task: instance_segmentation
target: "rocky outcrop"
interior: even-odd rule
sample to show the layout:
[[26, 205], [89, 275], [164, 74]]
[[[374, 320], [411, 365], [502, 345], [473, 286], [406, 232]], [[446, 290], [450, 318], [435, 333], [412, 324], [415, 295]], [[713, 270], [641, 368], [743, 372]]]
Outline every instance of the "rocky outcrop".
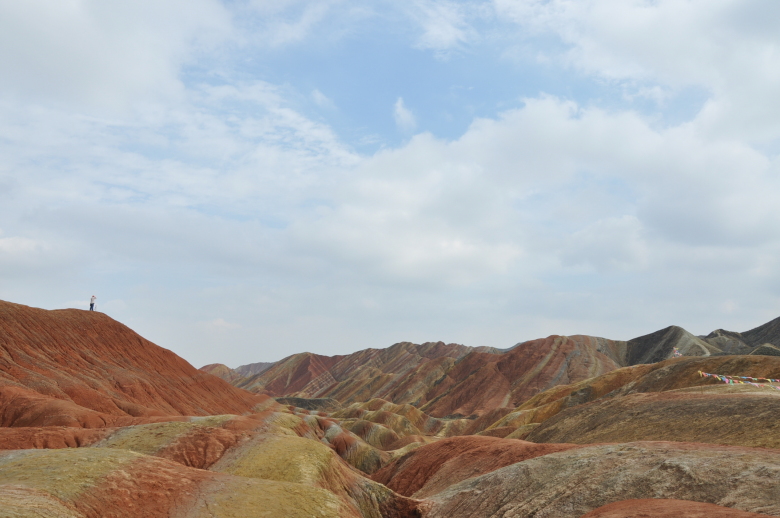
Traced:
[[71, 309], [50, 311], [0, 301], [0, 426], [29, 426], [52, 425], [95, 427], [110, 425], [114, 418], [156, 418], [167, 416], [200, 415], [249, 412], [269, 398], [237, 389], [221, 379], [198, 370], [177, 355], [146, 340], [125, 326], [101, 313]]

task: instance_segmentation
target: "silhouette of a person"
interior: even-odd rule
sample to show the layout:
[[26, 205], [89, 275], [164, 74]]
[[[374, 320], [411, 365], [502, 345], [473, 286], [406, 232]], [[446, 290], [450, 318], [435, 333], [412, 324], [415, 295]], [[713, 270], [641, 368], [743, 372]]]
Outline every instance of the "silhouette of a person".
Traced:
[[93, 294], [90, 300], [90, 306], [89, 310], [92, 311], [94, 311], [94, 306], [96, 298]]

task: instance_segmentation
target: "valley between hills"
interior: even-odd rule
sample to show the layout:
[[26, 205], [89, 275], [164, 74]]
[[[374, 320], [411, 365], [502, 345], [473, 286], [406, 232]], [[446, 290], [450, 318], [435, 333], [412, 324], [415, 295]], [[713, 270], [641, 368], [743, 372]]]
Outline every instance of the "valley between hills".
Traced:
[[580, 335], [547, 337], [523, 342], [507, 350], [442, 343], [405, 343], [333, 357], [301, 352], [274, 363], [255, 363], [232, 369], [217, 363], [199, 369], [104, 314], [72, 309], [51, 311], [0, 301], [0, 517], [204, 517], [505, 518], [751, 517], [780, 515], [780, 318], [745, 332], [720, 330], [698, 337], [675, 325], [628, 341]]

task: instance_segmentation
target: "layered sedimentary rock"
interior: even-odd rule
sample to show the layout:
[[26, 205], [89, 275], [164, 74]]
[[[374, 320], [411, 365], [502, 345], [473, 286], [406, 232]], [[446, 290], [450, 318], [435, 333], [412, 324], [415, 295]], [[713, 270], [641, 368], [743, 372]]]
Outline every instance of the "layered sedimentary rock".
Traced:
[[125, 450], [106, 448], [95, 448], [88, 451], [80, 449], [46, 450], [26, 450], [0, 453], [0, 507], [11, 516], [34, 516], [38, 510], [45, 510], [43, 516], [66, 516], [70, 518], [98, 518], [109, 516], [120, 518], [188, 516], [193, 517], [250, 517], [253, 510], [262, 509], [271, 516], [305, 517], [318, 516], [338, 518], [361, 516], [328, 490], [302, 484], [233, 476], [190, 468], [174, 462]]
[[780, 412], [780, 395], [758, 389], [735, 391], [732, 387], [722, 386], [706, 392], [676, 391], [634, 394], [601, 400], [564, 411], [545, 421], [530, 432], [527, 439], [536, 442], [567, 442], [582, 443], [624, 442], [651, 440], [694, 442], [780, 448], [780, 422], [775, 418]]
[[776, 516], [780, 514], [780, 451], [723, 446], [655, 442], [589, 446], [545, 455], [513, 464], [455, 484], [425, 500], [425, 517], [430, 518], [490, 517], [495, 516], [576, 517], [616, 501], [652, 498], [686, 500]]
[[564, 444], [535, 444], [530, 442], [479, 436], [462, 436], [442, 440], [418, 448], [395, 461], [373, 475], [372, 479], [382, 483], [399, 494], [416, 498], [424, 498], [437, 494], [455, 483], [491, 472], [500, 468], [543, 455], [580, 447], [576, 445]]
[[[224, 415], [186, 418], [164, 422], [94, 430], [58, 427], [0, 429], [0, 449], [46, 449], [40, 453], [28, 454], [23, 450], [0, 453], [0, 504], [5, 503], [11, 508], [52, 508], [50, 517], [67, 512], [74, 516], [202, 516], [256, 517], [258, 506], [271, 516], [293, 516], [400, 517], [415, 516], [417, 502], [399, 496], [387, 488], [368, 479], [347, 464], [340, 456], [337, 440], [316, 416], [299, 415], [283, 412], [267, 411], [247, 416]], [[135, 499], [156, 498], [155, 490], [167, 493], [156, 502], [127, 502]], [[156, 477], [142, 472], [147, 469], [159, 470]], [[112, 508], [116, 505], [126, 506], [118, 511]], [[215, 476], [216, 472], [232, 476], [228, 477]], [[121, 499], [114, 491], [124, 492]]]
[[481, 415], [499, 408], [513, 408], [535, 394], [561, 383], [566, 384], [602, 374], [618, 367], [613, 359], [615, 347], [610, 348], [611, 341], [580, 336], [570, 337], [551, 336], [547, 338], [523, 343], [503, 354], [476, 351], [456, 344], [432, 343], [420, 345], [401, 343], [384, 350], [366, 350], [347, 356], [326, 357], [307, 353], [294, 356], [280, 362], [261, 374], [238, 384], [245, 388], [276, 396], [284, 395], [311, 398], [333, 398], [345, 404], [379, 398], [397, 404], [412, 404], [433, 417]]
[[671, 357], [675, 349], [681, 354], [688, 356], [708, 356], [714, 353], [722, 352], [720, 348], [700, 338], [693, 335], [681, 327], [671, 326], [656, 332], [629, 340], [626, 347], [627, 353], [622, 365], [627, 366], [632, 365], [653, 363], [661, 361]]
[[579, 518], [677, 518], [681, 517], [690, 518], [756, 518], [765, 517], [765, 514], [753, 513], [716, 505], [682, 500], [666, 499], [641, 499], [637, 500], [626, 500], [612, 503], [594, 510]]
[[277, 363], [269, 369], [238, 384], [242, 388], [275, 396], [293, 396], [307, 398], [330, 397], [344, 403], [368, 401], [375, 396], [394, 401], [393, 396], [407, 400], [420, 397], [420, 393], [439, 379], [460, 358], [472, 349], [458, 344], [428, 343], [420, 345], [404, 342], [385, 349], [366, 349], [349, 355], [331, 357], [307, 353], [296, 354]]
[[102, 313], [71, 309], [48, 311], [0, 301], [0, 426], [19, 426], [61, 425], [95, 427], [110, 424], [117, 418], [151, 418], [165, 416], [200, 415], [248, 412], [268, 399], [234, 387], [221, 379], [196, 369], [177, 355], [150, 342]]
[[[626, 341], [579, 335], [525, 341], [507, 349], [484, 347], [472, 348], [457, 344], [427, 343], [420, 345], [405, 342], [396, 344], [386, 349], [365, 349], [349, 355], [331, 357], [308, 353], [296, 354], [273, 364], [259, 363], [242, 366], [234, 370], [220, 364], [206, 365], [203, 369], [251, 391], [279, 397], [287, 396], [305, 398], [331, 397], [346, 405], [378, 398], [397, 403], [408, 403], [427, 408], [433, 415], [441, 417], [438, 406], [453, 406], [451, 402], [434, 405], [433, 400], [464, 381], [462, 371], [483, 376], [497, 375], [498, 385], [507, 374], [506, 365], [513, 361], [501, 357], [522, 356], [530, 350], [547, 348], [549, 341], [559, 339], [572, 344], [583, 356], [582, 361], [597, 371], [596, 363], [605, 371], [611, 368], [655, 363], [676, 356], [710, 356], [760, 354], [775, 355], [780, 343], [780, 317], [751, 330], [741, 333], [719, 329], [706, 336], [696, 336], [680, 327], [672, 326]], [[504, 390], [488, 387], [491, 394], [484, 406], [494, 408]], [[518, 402], [514, 399], [505, 401], [507, 408]], [[597, 352], [599, 356], [599, 362], [593, 362]], [[455, 390], [469, 390], [467, 385]], [[613, 365], [603, 361], [605, 356]], [[495, 370], [493, 364], [502, 368]]]
[[[780, 391], [767, 387], [754, 387], [750, 385], [724, 385], [711, 378], [701, 378], [699, 371], [737, 376], [780, 378], [780, 358], [752, 356], [731, 356], [676, 358], [657, 363], [623, 368], [574, 384], [557, 386], [536, 396], [494, 422], [485, 430], [515, 428], [514, 432], [505, 433], [504, 437], [555, 442], [593, 442], [642, 440], [646, 439], [696, 441], [758, 446], [775, 444], [771, 420], [762, 420], [777, 401]], [[603, 433], [609, 426], [625, 435], [596, 438], [596, 429], [588, 431], [594, 434], [586, 441], [584, 433], [579, 433], [577, 440], [569, 440], [577, 426], [585, 426], [585, 416], [601, 414], [607, 408], [618, 413], [605, 418], [603, 422], [592, 422]], [[732, 408], [745, 418], [744, 423], [755, 423], [750, 430], [739, 433], [736, 419], [728, 420], [726, 408]], [[627, 420], [635, 413], [631, 408], [634, 403], [648, 412], [642, 419], [634, 419], [631, 423], [641, 423], [642, 432]], [[680, 412], [687, 413], [690, 420], [675, 437], [673, 421], [680, 418]], [[569, 435], [551, 434], [552, 427], [561, 432], [564, 420], [571, 426]], [[723, 420], [723, 428], [712, 429], [712, 425]], [[745, 404], [744, 413], [736, 410], [741, 404]], [[716, 411], [720, 405], [725, 405], [723, 412]], [[656, 395], [640, 396], [645, 393]]]
[[[695, 337], [676, 327], [628, 343], [586, 336], [556, 336], [523, 343], [506, 351], [439, 343], [405, 344], [343, 356], [294, 355], [249, 378], [217, 365], [210, 370], [267, 394], [248, 394], [190, 365], [101, 314], [72, 310], [49, 312], [6, 303], [0, 307], [0, 418], [11, 427], [0, 427], [0, 515], [82, 517], [123, 516], [175, 517], [338, 516], [359, 518], [514, 517], [646, 516], [749, 516], [753, 513], [780, 516], [780, 429], [773, 423], [780, 407], [780, 391], [770, 387], [721, 383], [698, 372], [780, 379], [780, 358], [755, 353], [772, 349], [773, 323], [744, 334], [724, 332], [715, 337]], [[689, 356], [645, 363], [672, 354], [674, 348]], [[724, 349], [750, 351], [750, 355], [722, 356]]]

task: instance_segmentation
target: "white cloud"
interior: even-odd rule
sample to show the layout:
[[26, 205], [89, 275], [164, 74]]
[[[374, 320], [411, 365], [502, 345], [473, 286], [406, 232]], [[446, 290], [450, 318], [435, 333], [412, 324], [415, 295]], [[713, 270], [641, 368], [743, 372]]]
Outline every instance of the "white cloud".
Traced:
[[643, 231], [640, 221], [636, 217], [630, 216], [624, 216], [598, 220], [576, 231], [563, 240], [562, 260], [564, 265], [581, 265], [593, 268], [604, 273], [613, 270], [627, 271], [640, 269], [648, 265], [649, 248], [642, 235]]
[[36, 252], [42, 249], [43, 247], [40, 243], [35, 240], [19, 237], [8, 237], [4, 238], [0, 238], [0, 254], [11, 256], [11, 255], [18, 256]]
[[316, 88], [311, 93], [312, 100], [320, 107], [325, 109], [332, 110], [336, 109], [335, 103]]
[[[360, 17], [360, 7], [349, 3], [263, 2], [223, 5], [200, 0], [178, 21], [171, 6], [124, 7], [129, 23], [108, 34], [120, 11], [91, 2], [56, 5], [29, 37], [15, 33], [23, 49], [14, 55], [10, 33], [0, 33], [0, 67], [29, 58], [29, 67], [0, 79], [0, 218], [7, 233], [0, 236], [0, 297], [44, 306], [95, 292], [107, 301], [102, 307], [153, 339], [203, 363], [264, 361], [309, 347], [330, 354], [407, 339], [438, 339], [503, 346], [552, 332], [591, 332], [623, 339], [673, 323], [707, 327], [716, 314], [730, 318], [711, 327], [759, 323], [780, 309], [780, 212], [780, 161], [754, 140], [778, 138], [774, 116], [775, 26], [734, 3], [654, 3], [496, 1], [497, 12], [520, 26], [525, 43], [549, 55], [553, 72], [564, 66], [597, 83], [619, 84], [628, 102], [641, 97], [672, 104], [682, 88], [702, 88], [709, 100], [696, 119], [663, 125], [632, 110], [600, 107], [599, 100], [531, 94], [520, 107], [477, 119], [456, 139], [418, 133], [415, 114], [399, 96], [392, 112], [406, 142], [361, 156], [335, 130], [347, 117], [314, 84], [333, 94], [330, 83], [307, 80], [302, 88], [263, 81], [251, 60], [262, 53], [311, 43], [321, 53], [323, 33], [339, 15]], [[473, 3], [419, 2], [387, 12], [414, 14], [417, 47], [445, 53], [475, 42]], [[0, 22], [30, 28], [43, 4], [4, 5]], [[99, 116], [85, 108], [95, 91], [109, 106], [134, 106]], [[554, 34], [566, 45], [562, 53], [543, 48], [532, 37]], [[185, 68], [194, 58], [207, 72], [198, 80], [185, 78]], [[65, 42], [60, 55], [43, 28]], [[209, 69], [224, 54], [231, 65]], [[144, 17], [158, 13], [159, 21], [147, 27]], [[71, 26], [59, 28], [54, 13]], [[246, 11], [257, 17], [243, 25]], [[231, 349], [222, 345], [229, 330]]]
[[305, 45], [314, 41], [319, 45], [341, 40], [345, 36], [360, 30], [361, 25], [376, 14], [370, 4], [345, 0], [320, 0], [315, 2], [304, 0], [249, 0], [229, 5], [234, 14], [235, 24], [244, 29], [240, 39], [243, 44], [253, 46], [262, 51], [270, 49], [276, 50]]
[[417, 127], [416, 119], [412, 111], [407, 108], [402, 98], [400, 96], [394, 105], [393, 115], [397, 127], [404, 132], [411, 132]]
[[446, 56], [446, 52], [468, 43], [476, 38], [476, 32], [467, 22], [469, 11], [474, 10], [469, 4], [462, 2], [453, 2], [441, 0], [416, 0], [407, 5], [407, 13], [419, 25], [423, 32], [418, 38], [416, 44], [417, 48], [436, 51], [439, 56]]
[[640, 92], [659, 87], [677, 90], [688, 87], [701, 88], [711, 96], [696, 121], [701, 131], [710, 131], [715, 135], [754, 139], [765, 142], [775, 140], [780, 131], [780, 105], [775, 100], [780, 84], [780, 5], [770, 2], [727, 0], [628, 2], [617, 0], [551, 0], [493, 0], [498, 16], [512, 20], [522, 27], [525, 35], [556, 34], [566, 46], [566, 50], [554, 58], [595, 76], [632, 85]]
[[204, 44], [224, 37], [230, 25], [228, 13], [220, 3], [214, 0], [156, 2], [147, 0], [125, 3], [106, 3], [89, 0], [78, 0], [54, 3], [41, 0], [32, 0], [24, 2], [3, 2], [0, 6], [0, 92], [27, 100], [60, 103], [78, 102], [86, 105], [124, 109], [134, 102], [174, 96], [181, 92], [182, 86], [178, 77], [180, 66], [190, 58], [198, 47], [198, 41]]
[[[334, 2], [323, 1], [319, 2], [305, 2], [300, 10], [298, 8], [302, 2], [285, 1], [287, 2], [254, 2], [255, 6], [268, 22], [262, 38], [273, 46], [281, 46], [300, 42], [309, 36], [315, 26], [321, 23], [332, 7]], [[291, 9], [294, 14], [291, 20], [289, 16]], [[277, 16], [268, 16], [269, 10]]]

